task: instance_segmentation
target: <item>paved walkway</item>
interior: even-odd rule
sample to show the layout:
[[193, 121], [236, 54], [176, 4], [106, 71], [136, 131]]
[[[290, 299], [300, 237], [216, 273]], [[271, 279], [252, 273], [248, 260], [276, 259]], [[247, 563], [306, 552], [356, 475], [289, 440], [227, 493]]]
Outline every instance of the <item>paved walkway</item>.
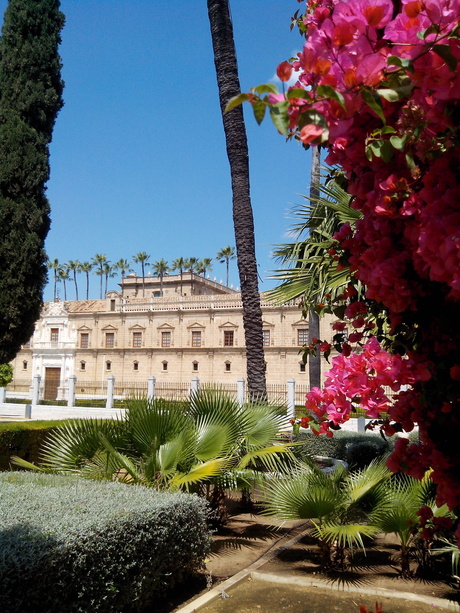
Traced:
[[[60, 420], [74, 418], [108, 418], [123, 414], [124, 410], [120, 409], [90, 408], [91, 407], [75, 407], [40, 405], [31, 406], [31, 420]], [[25, 420], [26, 408], [25, 404], [8, 403], [0, 404], [0, 421], [5, 421], [14, 420], [21, 421]]]
[[[108, 418], [123, 415], [124, 409], [113, 409], [82, 407], [74, 407], [43, 405], [36, 405], [31, 407], [31, 420], [60, 420], [76, 418]], [[26, 421], [26, 404], [8, 403], [0, 404], [0, 421]], [[342, 429], [348, 431], [358, 431], [358, 419], [351, 419], [342, 425]]]

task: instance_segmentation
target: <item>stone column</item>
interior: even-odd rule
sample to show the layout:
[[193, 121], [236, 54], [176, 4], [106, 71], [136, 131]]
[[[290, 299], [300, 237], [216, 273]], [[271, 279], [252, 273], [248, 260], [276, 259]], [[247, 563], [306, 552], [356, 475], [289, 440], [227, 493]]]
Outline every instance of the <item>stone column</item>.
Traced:
[[107, 394], [106, 409], [112, 409], [113, 407], [114, 395], [114, 388], [115, 378], [113, 375], [109, 376], [108, 375], [107, 382], [108, 380], [107, 387]]
[[245, 379], [240, 377], [237, 381], [237, 401], [240, 407], [244, 407], [243, 406], [245, 402]]
[[359, 416], [357, 419], [357, 431], [360, 433], [365, 433], [365, 430], [366, 420], [364, 416]]
[[40, 404], [39, 403], [41, 375], [35, 375], [33, 378], [32, 400], [32, 406]]
[[70, 407], [74, 407], [75, 405], [76, 378], [77, 379], [75, 375], [70, 375], [68, 381], [69, 381], [68, 386], [68, 399], [67, 406]]
[[4, 404], [6, 401], [6, 387], [0, 387], [0, 404]]
[[192, 378], [191, 382], [191, 386], [190, 391], [191, 396], [195, 395], [199, 390], [200, 388], [200, 384], [199, 377], [195, 376], [197, 377]]
[[148, 380], [147, 397], [148, 401], [153, 401], [155, 397], [155, 388], [156, 380], [154, 376], [152, 376], [148, 378]]
[[291, 419], [295, 419], [295, 379], [292, 378], [287, 381], [287, 416]]

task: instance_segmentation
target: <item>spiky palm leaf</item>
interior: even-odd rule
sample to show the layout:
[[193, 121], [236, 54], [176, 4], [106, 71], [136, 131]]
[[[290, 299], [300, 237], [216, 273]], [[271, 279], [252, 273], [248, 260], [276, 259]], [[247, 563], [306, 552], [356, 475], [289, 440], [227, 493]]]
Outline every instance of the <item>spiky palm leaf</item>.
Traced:
[[341, 270], [336, 260], [329, 254], [329, 250], [335, 243], [333, 236], [343, 223], [349, 222], [352, 227], [361, 216], [360, 212], [350, 207], [351, 198], [336, 181], [332, 180], [326, 184], [316, 183], [314, 193], [318, 193], [319, 197], [302, 196], [306, 200], [292, 211], [297, 221], [292, 228], [291, 232], [296, 242], [281, 245], [275, 250], [274, 256], [285, 268], [273, 272], [272, 278], [282, 282], [277, 288], [268, 292], [268, 298], [278, 303], [301, 298], [308, 307], [325, 301], [326, 293], [333, 297], [341, 293], [350, 280], [350, 271], [346, 269]]
[[350, 523], [344, 524], [326, 522], [320, 525], [316, 524], [310, 534], [315, 538], [331, 544], [334, 543], [340, 547], [349, 549], [351, 552], [356, 546], [365, 551], [363, 536], [374, 536], [378, 531], [377, 527], [361, 523], [355, 524]]

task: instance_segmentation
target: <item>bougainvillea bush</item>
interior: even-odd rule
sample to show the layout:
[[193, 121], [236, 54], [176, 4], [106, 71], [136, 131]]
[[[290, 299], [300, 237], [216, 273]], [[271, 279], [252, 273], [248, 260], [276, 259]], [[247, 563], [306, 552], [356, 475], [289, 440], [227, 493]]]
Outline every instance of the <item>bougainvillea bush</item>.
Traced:
[[[351, 206], [363, 214], [354, 227], [344, 224], [336, 235], [337, 247], [329, 251], [338, 266], [350, 270], [350, 284], [339, 303], [328, 306], [342, 321], [336, 322], [338, 357], [334, 358], [323, 390], [312, 389], [306, 404], [322, 419], [321, 432], [326, 432], [347, 420], [354, 405], [361, 405], [375, 419], [384, 411], [391, 417], [379, 424], [390, 434], [419, 427], [421, 444], [411, 444], [402, 437], [397, 443], [389, 465], [419, 478], [429, 467], [438, 486], [438, 501], [457, 509], [460, 504], [460, 181], [459, 118], [460, 79], [458, 69], [460, 54], [459, 26], [460, 4], [458, 0], [313, 0], [307, 3], [305, 14], [293, 16], [306, 40], [297, 57], [279, 65], [277, 74], [285, 83], [295, 74], [298, 82], [281, 93], [271, 84], [258, 87], [232, 100], [229, 107], [249, 99], [259, 123], [267, 109], [280, 132], [309, 146], [321, 146], [327, 150], [326, 162], [345, 170], [347, 191], [353, 196]], [[388, 386], [393, 391], [391, 402], [387, 394]], [[340, 338], [347, 328], [348, 339]], [[356, 290], [364, 286], [364, 296]]]

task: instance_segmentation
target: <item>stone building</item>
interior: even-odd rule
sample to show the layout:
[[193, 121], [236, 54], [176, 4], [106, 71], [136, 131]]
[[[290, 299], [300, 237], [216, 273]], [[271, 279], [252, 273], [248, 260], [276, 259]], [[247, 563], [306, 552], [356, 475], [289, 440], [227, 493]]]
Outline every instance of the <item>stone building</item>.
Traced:
[[[154, 376], [159, 386], [189, 385], [192, 377], [199, 377], [201, 384], [211, 383], [226, 386], [234, 385], [239, 378], [246, 378], [245, 345], [242, 312], [241, 293], [193, 273], [188, 272], [181, 275], [168, 276], [163, 279], [131, 275], [123, 279], [120, 292], [110, 290], [104, 300], [46, 302], [30, 343], [24, 346], [14, 361], [14, 379], [10, 394], [20, 395], [28, 392], [35, 374], [41, 376], [42, 396], [46, 399], [66, 399], [69, 375], [77, 376], [77, 398], [95, 396], [99, 387], [102, 391], [109, 375], [114, 376], [119, 395], [125, 390], [145, 389], [149, 377]], [[268, 383], [273, 386], [284, 384], [291, 378], [308, 387], [308, 367], [302, 362], [300, 350], [308, 341], [308, 324], [296, 304], [273, 305], [262, 295], [263, 339]], [[331, 321], [322, 319], [321, 338], [331, 338]]]

